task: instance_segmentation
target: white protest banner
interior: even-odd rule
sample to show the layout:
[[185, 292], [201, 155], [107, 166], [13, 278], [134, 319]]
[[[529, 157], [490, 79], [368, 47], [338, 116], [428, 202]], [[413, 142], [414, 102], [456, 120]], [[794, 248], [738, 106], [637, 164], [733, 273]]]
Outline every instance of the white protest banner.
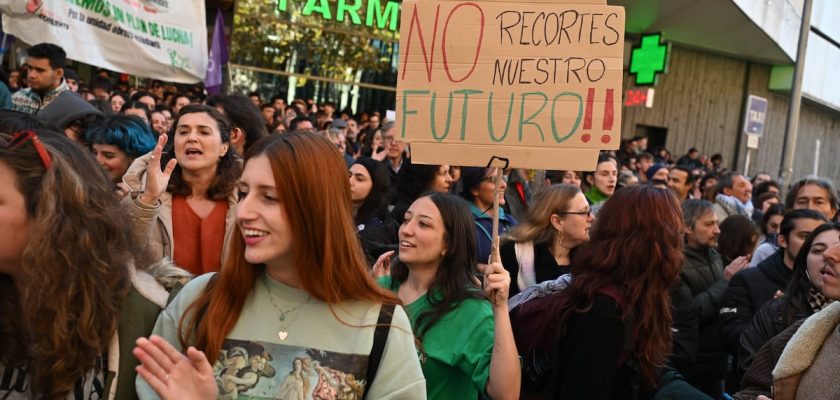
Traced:
[[588, 170], [595, 169], [599, 149], [618, 149], [620, 142], [625, 12], [623, 7], [607, 6], [605, 0], [574, 0], [561, 4], [544, 1], [509, 1], [407, 0], [402, 3], [396, 111], [398, 136], [411, 143], [412, 162], [485, 167], [493, 156], [508, 158], [511, 167]]
[[30, 44], [49, 42], [63, 47], [70, 59], [119, 72], [174, 82], [191, 83], [202, 81], [206, 74], [208, 52], [204, 0], [0, 0], [0, 10], [3, 14], [3, 30]]

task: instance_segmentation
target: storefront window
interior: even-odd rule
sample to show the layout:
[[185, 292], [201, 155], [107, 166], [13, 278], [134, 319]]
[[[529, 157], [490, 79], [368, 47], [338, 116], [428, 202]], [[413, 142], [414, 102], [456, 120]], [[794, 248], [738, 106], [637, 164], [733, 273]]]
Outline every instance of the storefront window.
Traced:
[[334, 101], [341, 107], [351, 107], [355, 112], [368, 111], [383, 111], [394, 107], [399, 36], [399, 2], [383, 0], [239, 0], [234, 18], [231, 55], [231, 75], [233, 90], [240, 93], [258, 91], [265, 100], [275, 95], [281, 95], [287, 98], [312, 98], [317, 102]]

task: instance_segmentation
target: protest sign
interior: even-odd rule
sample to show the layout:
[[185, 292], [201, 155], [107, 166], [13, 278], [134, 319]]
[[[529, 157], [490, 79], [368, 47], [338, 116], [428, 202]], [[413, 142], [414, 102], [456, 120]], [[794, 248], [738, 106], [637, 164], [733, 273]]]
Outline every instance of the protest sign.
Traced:
[[605, 5], [603, 0], [573, 0], [563, 5], [541, 0], [520, 2], [431, 0], [405, 0], [401, 12], [400, 54], [396, 102], [397, 134], [411, 144], [412, 162], [484, 167], [493, 156], [508, 158], [511, 167], [594, 170], [599, 150], [619, 148], [625, 15], [622, 7]]
[[69, 58], [92, 65], [123, 73], [175, 82], [190, 83], [203, 81], [207, 68], [207, 39], [204, 0], [41, 0], [11, 0], [0, 6], [4, 30], [29, 44], [46, 42], [56, 44], [64, 48]]

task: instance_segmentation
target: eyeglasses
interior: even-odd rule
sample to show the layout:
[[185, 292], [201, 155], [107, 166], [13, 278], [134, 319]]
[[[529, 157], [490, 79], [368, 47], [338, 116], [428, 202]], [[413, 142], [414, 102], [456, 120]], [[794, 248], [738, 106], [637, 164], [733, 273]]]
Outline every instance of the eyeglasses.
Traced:
[[566, 211], [562, 212], [557, 212], [554, 214], [561, 215], [579, 215], [588, 216], [592, 215], [592, 211], [593, 210], [589, 209], [588, 210], [577, 212]]
[[28, 142], [32, 142], [41, 159], [42, 162], [46, 169], [50, 168], [52, 164], [52, 159], [40, 139], [35, 132], [31, 130], [14, 133], [6, 146], [9, 150], [14, 150], [21, 147]]

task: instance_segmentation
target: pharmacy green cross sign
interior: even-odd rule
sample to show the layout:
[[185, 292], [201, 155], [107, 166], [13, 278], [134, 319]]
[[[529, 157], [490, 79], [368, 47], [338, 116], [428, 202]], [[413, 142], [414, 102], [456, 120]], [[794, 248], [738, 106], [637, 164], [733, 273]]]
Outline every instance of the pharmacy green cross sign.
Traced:
[[639, 46], [634, 48], [631, 53], [630, 67], [629, 72], [636, 75], [635, 85], [654, 85], [658, 74], [665, 72], [668, 52], [668, 46], [661, 43], [661, 33], [642, 36]]

